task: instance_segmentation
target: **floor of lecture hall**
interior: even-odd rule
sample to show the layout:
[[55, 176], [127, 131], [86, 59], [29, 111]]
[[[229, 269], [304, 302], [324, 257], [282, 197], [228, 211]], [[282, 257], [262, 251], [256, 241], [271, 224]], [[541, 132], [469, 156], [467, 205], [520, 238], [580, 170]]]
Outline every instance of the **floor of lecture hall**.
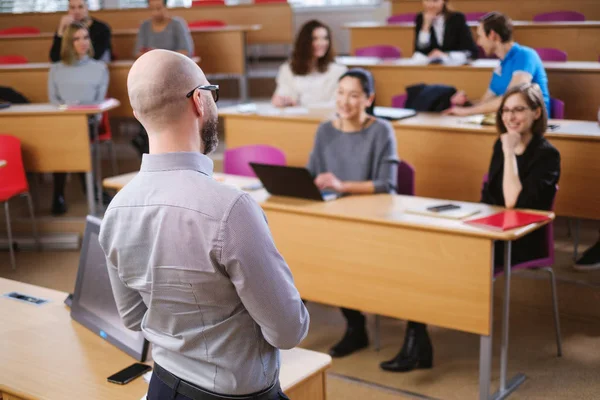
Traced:
[[[558, 288], [563, 338], [563, 359], [557, 359], [551, 310], [549, 285], [544, 275], [526, 273], [512, 278], [512, 290], [509, 373], [524, 372], [529, 379], [510, 399], [599, 399], [600, 394], [600, 271], [579, 273], [572, 270], [572, 239], [568, 236], [566, 219], [560, 217], [556, 223], [556, 239]], [[381, 327], [382, 349], [378, 352], [372, 347], [343, 359], [335, 359], [328, 375], [327, 388], [329, 400], [346, 399], [385, 400], [412, 398], [425, 399], [476, 399], [478, 392], [479, 338], [474, 335], [433, 327], [431, 333], [435, 349], [434, 368], [405, 374], [386, 373], [378, 368], [378, 363], [395, 355], [401, 345], [405, 323], [383, 317]], [[11, 271], [8, 252], [0, 250], [0, 277], [21, 281], [64, 291], [72, 291], [78, 266], [79, 251], [17, 252], [17, 271]], [[49, 215], [51, 183], [47, 176], [33, 176], [38, 221], [44, 230], [72, 232], [74, 228], [81, 229], [88, 208], [78, 178], [72, 176], [68, 186], [67, 199], [70, 208], [66, 216], [55, 218]], [[345, 327], [343, 318], [337, 309], [313, 303], [307, 303], [312, 318], [310, 333], [300, 347], [326, 352], [342, 335]], [[139, 169], [139, 158], [129, 143], [135, 132], [131, 124], [117, 130], [116, 145], [120, 174]], [[498, 382], [500, 324], [503, 281], [500, 277], [495, 287], [494, 346], [494, 390]], [[25, 203], [15, 200], [11, 209], [15, 230], [28, 233]], [[597, 239], [598, 222], [584, 221], [581, 226], [581, 251]], [[216, 172], [222, 169], [223, 143], [213, 156]], [[106, 177], [111, 175], [110, 164], [104, 152], [103, 170]], [[0, 216], [0, 240], [5, 237], [3, 216]], [[372, 315], [368, 317], [369, 329], [373, 333], [374, 320]]]

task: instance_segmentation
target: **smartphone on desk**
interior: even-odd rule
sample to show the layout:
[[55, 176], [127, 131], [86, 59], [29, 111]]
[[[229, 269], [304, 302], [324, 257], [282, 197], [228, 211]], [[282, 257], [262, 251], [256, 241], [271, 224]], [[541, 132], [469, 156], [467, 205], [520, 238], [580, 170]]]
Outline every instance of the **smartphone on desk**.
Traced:
[[429, 207], [426, 207], [427, 211], [439, 213], [438, 212], [450, 211], [451, 210], [460, 209], [460, 206], [453, 204], [442, 204], [440, 205], [433, 206]]
[[149, 366], [141, 363], [135, 363], [130, 366], [112, 375], [107, 378], [108, 382], [122, 385], [126, 384], [150, 370], [153, 369]]

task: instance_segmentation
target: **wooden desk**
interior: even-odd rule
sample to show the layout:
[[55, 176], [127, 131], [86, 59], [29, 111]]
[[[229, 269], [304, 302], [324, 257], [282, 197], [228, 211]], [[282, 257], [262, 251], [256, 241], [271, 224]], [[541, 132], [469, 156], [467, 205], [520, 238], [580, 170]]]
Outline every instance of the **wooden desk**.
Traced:
[[[459, 66], [429, 65], [416, 65], [408, 59], [381, 62], [377, 59], [352, 57], [337, 57], [338, 62], [350, 66], [364, 67], [373, 73], [376, 89], [378, 106], [391, 106], [391, 97], [405, 92], [405, 87], [419, 83], [440, 83], [454, 86], [459, 89], [465, 91], [470, 98], [477, 99], [483, 95], [489, 86], [494, 69], [499, 64], [499, 60], [477, 60], [469, 65]], [[565, 102], [565, 117], [569, 119], [586, 120], [590, 121], [597, 120], [598, 107], [600, 106], [600, 62], [549, 62], [544, 64], [549, 80], [549, 90], [552, 97], [557, 98]]]
[[121, 105], [117, 100], [104, 102], [97, 110], [61, 110], [57, 106], [49, 104], [38, 104], [16, 105], [0, 110], [0, 125], [3, 132], [19, 138], [21, 142], [24, 165], [27, 172], [84, 172], [86, 176], [88, 206], [91, 214], [95, 214], [96, 206], [93, 195], [92, 176], [92, 164], [89, 131], [88, 126], [88, 115], [109, 111]]
[[[534, 48], [552, 47], [568, 52], [568, 61], [597, 61], [600, 54], [600, 21], [573, 22], [539, 23], [524, 21], [514, 21], [514, 39], [520, 44]], [[344, 25], [350, 32], [351, 53], [355, 54], [356, 48], [378, 45], [392, 45], [401, 49], [404, 57], [412, 57], [415, 37], [414, 30], [414, 24], [397, 24], [389, 25], [367, 22], [363, 23], [353, 23]], [[478, 22], [469, 23], [474, 39], [476, 39]]]
[[[588, 20], [600, 20], [600, 9], [597, 0], [542, 0], [544, 1], [534, 0], [452, 0], [452, 8], [464, 13], [473, 12], [480, 12], [499, 11], [504, 13], [516, 20], [532, 20], [535, 15], [540, 13], [561, 10], [571, 10], [580, 12], [584, 14]], [[414, 13], [421, 12], [423, 8], [421, 0], [392, 0], [392, 15], [412, 12]]]
[[[416, 168], [416, 195], [466, 201], [479, 201], [482, 176], [487, 172], [497, 134], [494, 127], [485, 127], [464, 123], [464, 118], [422, 113], [417, 116], [394, 123], [399, 156]], [[560, 152], [562, 168], [560, 184], [555, 211], [559, 215], [600, 220], [600, 185], [594, 185], [600, 175], [600, 126], [595, 122], [565, 120], [552, 122], [560, 125], [558, 129], [545, 135]], [[307, 115], [270, 115], [242, 114], [234, 107], [219, 110], [224, 122], [226, 147], [233, 148], [246, 145], [267, 144], [278, 147], [285, 153], [288, 164], [296, 166], [306, 166], [314, 141], [314, 135], [319, 124], [333, 116], [333, 109], [311, 109]]]
[[[447, 201], [406, 196], [385, 195], [350, 196], [329, 202], [321, 202], [269, 196], [264, 190], [250, 192], [266, 213], [275, 242], [293, 272], [296, 286], [304, 299], [321, 303], [355, 309], [396, 318], [417, 321], [480, 335], [480, 362], [479, 399], [490, 399], [491, 362], [492, 356], [491, 338], [493, 317], [492, 300], [494, 240], [507, 241], [506, 248], [510, 251], [510, 243], [541, 226], [532, 225], [508, 232], [497, 232], [468, 225], [460, 221], [406, 213], [408, 209], [422, 208]], [[502, 381], [506, 382], [508, 338], [508, 306], [510, 299], [510, 271], [505, 279], [501, 374]], [[124, 186], [136, 173], [103, 181], [106, 187], [118, 188]], [[499, 212], [501, 208], [478, 204], [481, 216]], [[500, 390], [506, 394], [513, 383], [517, 386], [525, 380], [521, 374]], [[553, 213], [543, 213], [553, 218]]]
[[[207, 6], [188, 8], [181, 7], [168, 9], [171, 15], [181, 17], [188, 22], [206, 19], [221, 20], [230, 25], [249, 25], [258, 24], [263, 26], [262, 30], [248, 32], [248, 44], [291, 44], [294, 36], [293, 27], [293, 14], [289, 3], [269, 3], [267, 4], [243, 4], [232, 6]], [[150, 10], [143, 8], [135, 8], [131, 9], [108, 9], [91, 12], [92, 16], [108, 24], [114, 31], [125, 29], [137, 29], [143, 21], [150, 18]], [[14, 14], [6, 13], [0, 13], [0, 27], [5, 28], [17, 26], [35, 26], [43, 32], [55, 32], [61, 17], [66, 13], [21, 13], [16, 18]]]
[[[0, 295], [14, 291], [50, 300], [47, 304], [36, 306], [0, 296], [0, 352], [2, 359], [0, 366], [0, 398], [3, 393], [6, 400], [24, 400], [45, 399], [52, 400], [75, 399], [93, 399], [137, 400], [144, 396], [149, 387], [141, 378], [123, 386], [107, 383], [106, 377], [134, 362], [132, 358], [70, 318], [70, 311], [63, 303], [67, 293], [57, 291], [0, 278]], [[325, 400], [325, 374], [331, 363], [331, 356], [299, 348], [281, 352], [280, 382], [283, 390], [295, 400]]]

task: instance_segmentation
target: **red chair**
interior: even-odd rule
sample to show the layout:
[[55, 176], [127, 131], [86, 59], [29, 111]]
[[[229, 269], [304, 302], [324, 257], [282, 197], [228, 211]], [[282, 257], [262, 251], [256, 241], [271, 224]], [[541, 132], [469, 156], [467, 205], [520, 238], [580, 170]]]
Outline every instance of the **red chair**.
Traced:
[[404, 108], [406, 103], [407, 98], [407, 94], [405, 93], [403, 94], [397, 95], [392, 97], [392, 105], [390, 105], [394, 108]]
[[108, 112], [104, 112], [98, 128], [98, 142], [101, 144], [106, 144], [108, 145], [111, 157], [111, 163], [113, 175], [118, 175], [118, 170], [116, 154], [114, 143], [112, 139], [112, 131], [110, 126], [110, 122], [108, 116]]
[[355, 50], [355, 55], [358, 57], [375, 57], [388, 59], [392, 59], [401, 58], [402, 54], [401, 50], [394, 46], [386, 45], [380, 45], [378, 46], [371, 46], [367, 47], [359, 48]]
[[0, 65], [17, 64], [25, 64], [29, 62], [27, 58], [23, 56], [19, 55], [7, 55], [5, 56], [0, 56]]
[[555, 62], [566, 62], [568, 57], [566, 52], [555, 48], [535, 48], [535, 50], [539, 56], [542, 61]]
[[193, 1], [192, 2], [192, 7], [213, 6], [222, 6], [226, 5], [224, 0], [195, 0]]
[[26, 196], [32, 223], [32, 228], [36, 244], [39, 249], [39, 241], [34, 213], [32, 200], [29, 192], [29, 188], [24, 168], [21, 150], [21, 143], [18, 138], [8, 135], [0, 135], [0, 159], [6, 161], [6, 165], [0, 168], [0, 203], [4, 203], [5, 214], [9, 249], [12, 269], [16, 270], [16, 264], [13, 245], [13, 241], [10, 218], [9, 200], [17, 196]]
[[192, 21], [188, 23], [188, 27], [191, 29], [195, 28], [210, 27], [223, 27], [227, 25], [224, 21], [218, 20], [198, 20], [196, 21]]
[[224, 151], [224, 158], [223, 169], [224, 173], [229, 174], [253, 177], [257, 176], [249, 164], [251, 162], [256, 162], [274, 165], [286, 166], [286, 155], [279, 149], [275, 147], [266, 145], [250, 145], [231, 149]]
[[0, 35], [12, 35], [33, 34], [40, 34], [41, 32], [39, 28], [28, 26], [23, 26], [19, 27], [16, 27], [8, 28], [1, 30], [0, 31]]

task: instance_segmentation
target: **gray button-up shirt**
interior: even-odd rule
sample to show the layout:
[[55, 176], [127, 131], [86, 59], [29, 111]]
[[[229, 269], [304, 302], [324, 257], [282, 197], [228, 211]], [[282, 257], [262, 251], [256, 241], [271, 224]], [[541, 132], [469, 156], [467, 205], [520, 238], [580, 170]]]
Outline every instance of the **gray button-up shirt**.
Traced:
[[107, 257], [109, 274], [117, 306], [124, 323], [129, 329], [140, 330], [153, 345], [153, 359], [164, 368], [183, 379], [209, 390], [223, 394], [250, 394], [267, 388], [279, 378], [279, 348], [293, 348], [306, 336], [309, 325], [309, 316], [294, 285], [290, 270], [276, 248], [261, 208], [248, 194], [215, 181], [212, 177], [213, 161], [199, 153], [170, 153], [157, 155], [144, 155], [140, 173], [116, 195], [107, 210], [101, 226], [100, 243]]

